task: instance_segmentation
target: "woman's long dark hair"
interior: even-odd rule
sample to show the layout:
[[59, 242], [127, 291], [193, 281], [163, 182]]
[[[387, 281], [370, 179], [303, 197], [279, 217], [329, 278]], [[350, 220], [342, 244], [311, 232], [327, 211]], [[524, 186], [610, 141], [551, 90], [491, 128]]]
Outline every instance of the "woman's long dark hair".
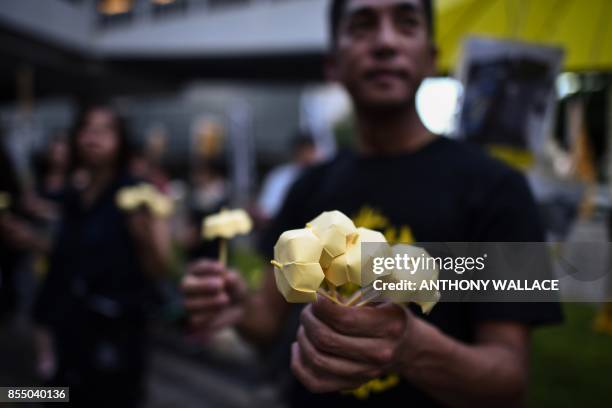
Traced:
[[2, 129], [0, 129], [0, 191], [13, 195], [15, 200], [20, 193], [21, 190], [17, 174], [14, 167], [13, 162], [8, 152], [4, 143]]
[[127, 171], [132, 156], [133, 150], [131, 141], [129, 137], [125, 120], [111, 104], [104, 102], [90, 102], [82, 105], [77, 116], [69, 138], [70, 162], [70, 172], [80, 168], [82, 164], [79, 155], [77, 140], [80, 132], [85, 125], [89, 114], [95, 110], [107, 110], [113, 113], [114, 127], [119, 140], [118, 155], [116, 162], [116, 170], [119, 172]]

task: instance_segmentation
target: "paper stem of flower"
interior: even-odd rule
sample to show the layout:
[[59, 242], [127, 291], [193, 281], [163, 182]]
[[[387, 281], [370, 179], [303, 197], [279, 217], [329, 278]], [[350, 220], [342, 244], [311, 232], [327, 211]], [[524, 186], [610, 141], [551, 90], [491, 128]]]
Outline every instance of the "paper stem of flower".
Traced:
[[364, 294], [364, 290], [362, 289], [360, 289], [351, 296], [345, 304], [347, 306], [353, 306], [358, 300], [362, 298]]
[[365, 296], [360, 302], [355, 305], [356, 308], [362, 307], [366, 305], [370, 302], [374, 300], [378, 297], [378, 293], [374, 292], [373, 291], [373, 296], [371, 293], [369, 296]]
[[320, 295], [326, 298], [336, 304], [341, 305], [342, 305], [342, 303], [338, 301], [338, 299], [331, 296], [323, 289], [320, 288], [317, 292]]
[[338, 297], [337, 288], [333, 283], [329, 282], [326, 283], [328, 283], [329, 291], [330, 296], [337, 300], [338, 302]]
[[346, 303], [346, 306], [352, 306], [365, 296], [369, 294], [373, 289], [373, 288], [372, 284], [368, 286], [360, 289], [352, 295]]
[[219, 254], [219, 262], [224, 266], [228, 265], [227, 264], [228, 255], [227, 240], [223, 238], [220, 239]]

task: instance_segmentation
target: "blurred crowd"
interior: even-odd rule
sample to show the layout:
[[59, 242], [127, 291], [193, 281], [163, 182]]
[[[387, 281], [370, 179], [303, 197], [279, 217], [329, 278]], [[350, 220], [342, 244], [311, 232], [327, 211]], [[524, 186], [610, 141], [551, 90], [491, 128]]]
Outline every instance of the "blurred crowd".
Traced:
[[[107, 396], [117, 402], [117, 395], [128, 406], [135, 406], [142, 398], [147, 361], [148, 323], [168, 303], [179, 305], [177, 283], [186, 263], [194, 258], [218, 256], [218, 242], [202, 240], [201, 225], [203, 218], [229, 206], [231, 189], [223, 157], [210, 157], [193, 161], [188, 181], [172, 180], [163, 166], [164, 139], [152, 137], [143, 148], [138, 148], [127, 133], [125, 121], [109, 103], [84, 104], [70, 132], [54, 134], [44, 148], [30, 159], [33, 181], [23, 182], [4, 143], [0, 143], [0, 188], [3, 204], [0, 210], [0, 316], [3, 324], [17, 321], [34, 327], [36, 351], [36, 371], [41, 384], [71, 386], [71, 400], [87, 406], [102, 404]], [[317, 160], [315, 144], [307, 134], [294, 136], [293, 161], [273, 170], [264, 181], [261, 193], [249, 208], [258, 230], [275, 214], [290, 185], [304, 168]], [[150, 184], [161, 194], [172, 200], [173, 213], [160, 215], [143, 206], [130, 210], [122, 209], [117, 199], [120, 190], [143, 184]], [[172, 322], [181, 327], [181, 309]], [[114, 395], [103, 392], [114, 389]]]

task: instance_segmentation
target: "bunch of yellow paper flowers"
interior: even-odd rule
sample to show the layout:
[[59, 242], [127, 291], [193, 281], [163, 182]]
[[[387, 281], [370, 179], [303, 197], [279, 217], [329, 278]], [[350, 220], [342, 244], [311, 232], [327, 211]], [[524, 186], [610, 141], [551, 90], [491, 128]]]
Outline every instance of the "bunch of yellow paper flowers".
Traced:
[[[394, 250], [380, 232], [364, 228], [356, 228], [352, 221], [340, 211], [331, 211], [323, 213], [307, 224], [306, 228], [287, 231], [282, 234], [275, 245], [273, 265], [277, 287], [286, 300], [291, 303], [305, 303], [315, 301], [318, 293], [336, 303], [348, 306], [362, 306], [375, 299], [380, 294], [372, 291], [372, 281], [383, 278], [389, 281], [399, 281], [405, 278], [405, 274], [399, 271], [392, 271], [379, 275], [373, 274], [371, 264], [376, 257], [393, 257]], [[348, 284], [361, 288], [346, 300], [339, 294], [338, 288]], [[414, 301], [426, 312], [430, 312], [440, 295], [436, 293], [432, 295], [435, 301]], [[437, 279], [438, 273], [436, 269], [428, 274], [427, 279]], [[406, 250], [406, 246], [401, 244], [401, 249]]]

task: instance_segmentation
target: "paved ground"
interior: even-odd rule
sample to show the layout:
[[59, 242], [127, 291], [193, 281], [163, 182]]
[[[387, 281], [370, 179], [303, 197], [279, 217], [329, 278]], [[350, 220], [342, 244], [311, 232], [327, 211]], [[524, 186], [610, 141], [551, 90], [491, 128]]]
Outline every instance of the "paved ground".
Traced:
[[[275, 388], [261, 383], [256, 358], [230, 336], [222, 339], [224, 347], [205, 350], [184, 342], [180, 335], [174, 333], [156, 338], [150, 365], [147, 408], [255, 408], [260, 407], [281, 408]], [[0, 329], [0, 386], [30, 386], [39, 384], [35, 371], [34, 349], [31, 330], [26, 324], [5, 323]], [[37, 407], [33, 404], [19, 404], [19, 408], [30, 406]]]

